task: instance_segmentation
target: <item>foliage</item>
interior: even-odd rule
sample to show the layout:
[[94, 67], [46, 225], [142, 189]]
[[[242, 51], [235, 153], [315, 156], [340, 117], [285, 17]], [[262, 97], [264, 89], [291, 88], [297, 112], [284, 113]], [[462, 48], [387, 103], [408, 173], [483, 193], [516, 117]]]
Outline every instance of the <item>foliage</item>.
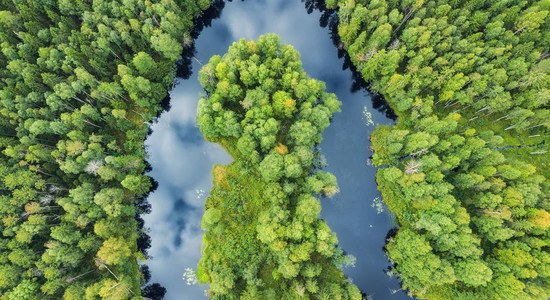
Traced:
[[236, 160], [228, 166], [215, 166], [213, 171], [214, 187], [206, 202], [202, 228], [209, 230], [204, 235], [204, 253], [196, 273], [199, 280], [210, 283], [209, 294], [216, 299], [283, 299], [316, 298], [329, 295], [330, 299], [362, 299], [360, 291], [344, 277], [341, 267], [348, 259], [336, 245], [338, 240], [324, 221], [319, 219], [321, 204], [314, 195], [331, 194], [337, 190], [335, 177], [314, 168], [314, 158], [318, 154], [312, 150], [321, 140], [321, 133], [329, 124], [333, 113], [339, 110], [339, 103], [333, 94], [326, 94], [324, 83], [310, 78], [303, 72], [298, 52], [288, 45], [281, 45], [278, 35], [268, 34], [255, 41], [240, 40], [232, 45], [223, 57], [213, 56], [200, 72], [199, 77], [207, 95], [200, 99], [197, 116], [200, 129], [206, 138], [221, 143]]
[[402, 225], [397, 235], [388, 242], [387, 250], [406, 288], [415, 296], [424, 299], [546, 299], [550, 296], [550, 280], [548, 276], [550, 189], [547, 148], [542, 138], [548, 135], [550, 71], [549, 64], [550, 19], [548, 1], [355, 1], [340, 0], [326, 2], [329, 9], [338, 9], [338, 34], [354, 65], [374, 91], [382, 94], [399, 116], [397, 127], [379, 126], [372, 135], [374, 165], [388, 165], [378, 171], [377, 180], [385, 202]]
[[152, 185], [144, 174], [146, 168], [143, 142], [148, 131], [148, 124], [161, 109], [160, 105], [175, 74], [175, 63], [181, 52], [184, 36], [189, 34], [194, 18], [209, 6], [210, 1], [159, 1], [125, 0], [75, 1], [17, 1], [1, 0], [0, 6], [0, 175], [0, 299], [126, 299], [139, 297], [142, 279], [136, 259], [144, 257], [146, 249], [138, 243], [143, 222], [139, 215], [149, 209], [143, 200]]

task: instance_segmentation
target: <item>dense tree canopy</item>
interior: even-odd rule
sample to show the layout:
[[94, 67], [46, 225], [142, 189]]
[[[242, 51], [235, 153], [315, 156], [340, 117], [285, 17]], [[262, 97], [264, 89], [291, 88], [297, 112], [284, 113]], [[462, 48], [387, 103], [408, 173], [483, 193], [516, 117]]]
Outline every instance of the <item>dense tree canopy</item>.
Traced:
[[338, 34], [354, 65], [374, 91], [382, 94], [400, 117], [396, 127], [379, 126], [372, 136], [374, 165], [387, 165], [378, 171], [377, 180], [385, 202], [396, 215], [401, 227], [396, 236], [389, 240], [387, 250], [404, 287], [417, 297], [428, 299], [548, 299], [550, 295], [550, 278], [548, 272], [550, 264], [550, 182], [548, 145], [544, 140], [550, 129], [549, 117], [550, 107], [548, 92], [550, 75], [548, 50], [550, 45], [550, 6], [548, 1], [405, 1], [326, 0], [327, 8], [338, 9]]
[[[121, 299], [140, 298], [141, 286], [145, 281], [138, 268], [138, 261], [146, 258], [146, 237], [142, 232], [143, 221], [139, 215], [150, 210], [144, 198], [151, 187], [150, 179], [142, 174], [146, 171], [144, 143], [149, 123], [161, 109], [160, 103], [175, 75], [175, 64], [193, 24], [192, 20], [210, 5], [209, 0], [189, 1], [170, 0], [156, 1], [131, 0], [71, 1], [20, 1], [0, 0], [0, 299]], [[154, 293], [155, 286], [145, 287], [145, 296]]]
[[[402, 227], [385, 247], [405, 288], [416, 297], [430, 299], [546, 299], [550, 297], [550, 160], [547, 139], [550, 128], [550, 3], [546, 0], [507, 1], [379, 0], [326, 0], [326, 7], [338, 10], [338, 35], [352, 63], [373, 90], [382, 94], [399, 116], [397, 127], [379, 126], [372, 136], [374, 165], [383, 165], [376, 177], [384, 199]], [[151, 210], [144, 199], [152, 186], [146, 172], [144, 141], [150, 121], [162, 110], [160, 104], [175, 76], [175, 63], [183, 49], [192, 43], [190, 32], [194, 19], [210, 6], [210, 0], [132, 0], [58, 1], [0, 0], [0, 299], [98, 299], [161, 298], [166, 291], [157, 284], [144, 286], [148, 273], [137, 262], [147, 259], [147, 239], [140, 214]], [[201, 281], [210, 283], [212, 298], [289, 299], [304, 297], [326, 299], [361, 299], [360, 291], [344, 277], [340, 267], [350, 261], [337, 246], [337, 237], [320, 217], [320, 198], [338, 193], [335, 176], [318, 170], [318, 142], [340, 104], [335, 95], [326, 93], [324, 84], [305, 75], [297, 52], [291, 46], [281, 45], [277, 35], [267, 35], [256, 41], [240, 41], [231, 46], [224, 57], [214, 56], [198, 75], [207, 95], [201, 98], [196, 118], [205, 137], [223, 145], [236, 160], [232, 165], [214, 167], [214, 188], [206, 203], [202, 226], [206, 228], [204, 254], [196, 274]]]
[[321, 140], [321, 133], [329, 124], [333, 113], [339, 110], [339, 103], [334, 94], [325, 93], [325, 83], [309, 78], [303, 71], [298, 52], [288, 45], [281, 45], [278, 35], [268, 34], [255, 41], [240, 40], [232, 45], [223, 57], [215, 56], [200, 71], [199, 78], [207, 94], [198, 102], [197, 121], [205, 138], [221, 143], [236, 160], [228, 166], [214, 166], [214, 188], [206, 202], [203, 226], [207, 231], [204, 236], [204, 254], [197, 271], [198, 279], [211, 285], [210, 294], [214, 299], [296, 299], [301, 298], [340, 299], [362, 299], [360, 291], [344, 277], [340, 267], [349, 260], [336, 245], [338, 240], [325, 221], [319, 219], [321, 204], [316, 196], [331, 195], [338, 191], [334, 175], [315, 169], [315, 158], [319, 153], [313, 149]]

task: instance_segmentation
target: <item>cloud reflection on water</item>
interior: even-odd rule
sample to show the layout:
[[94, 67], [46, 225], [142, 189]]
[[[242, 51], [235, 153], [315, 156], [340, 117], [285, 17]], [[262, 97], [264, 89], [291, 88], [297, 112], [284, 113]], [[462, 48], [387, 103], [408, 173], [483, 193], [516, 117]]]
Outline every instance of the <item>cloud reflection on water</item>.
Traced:
[[193, 76], [190, 80], [180, 83], [171, 93], [171, 110], [162, 114], [158, 122], [152, 126], [153, 133], [147, 140], [149, 161], [154, 168], [149, 175], [155, 178], [159, 183], [158, 189], [148, 198], [152, 206], [152, 213], [144, 217], [152, 239], [152, 246], [148, 253], [154, 258], [147, 262], [152, 274], [152, 282], [159, 282], [168, 289], [165, 299], [197, 299], [203, 297], [204, 286], [186, 286], [181, 278], [186, 267], [195, 268], [201, 254], [202, 233], [200, 226], [206, 194], [211, 188], [211, 168], [214, 163], [228, 164], [231, 160], [227, 153], [216, 144], [206, 142], [196, 127], [195, 115], [200, 87]]
[[[386, 232], [391, 226], [391, 221], [387, 215], [379, 215], [370, 208], [371, 200], [378, 195], [374, 181], [374, 169], [365, 167], [364, 161], [370, 154], [368, 150], [368, 135], [372, 128], [359, 127], [363, 105], [373, 106], [363, 92], [351, 94], [351, 72], [342, 70], [342, 60], [337, 58], [337, 52], [326, 29], [319, 26], [320, 12], [315, 12], [308, 16], [301, 1], [276, 1], [256, 0], [247, 2], [236, 1], [226, 3], [221, 18], [212, 21], [213, 27], [205, 28], [195, 43], [196, 57], [205, 64], [213, 54], [223, 55], [231, 43], [240, 39], [256, 39], [261, 35], [271, 32], [279, 34], [283, 43], [290, 44], [301, 53], [304, 69], [311, 77], [327, 82], [327, 91], [336, 93], [343, 103], [347, 115], [337, 114], [333, 123], [322, 136], [332, 145], [321, 144], [329, 161], [329, 168], [338, 178], [342, 192], [335, 199], [323, 200], [323, 216], [338, 235], [343, 248], [358, 257], [357, 268], [345, 270], [363, 290], [377, 293], [376, 300], [388, 295], [388, 278], [379, 274], [386, 263], [381, 249]], [[157, 124], [153, 125], [153, 133], [146, 142], [153, 170], [150, 175], [159, 182], [159, 187], [149, 198], [153, 213], [144, 217], [152, 239], [152, 246], [149, 252], [153, 259], [148, 261], [152, 276], [151, 282], [159, 282], [168, 289], [165, 299], [202, 299], [205, 286], [187, 286], [181, 278], [186, 267], [195, 268], [201, 254], [202, 232], [200, 225], [203, 212], [204, 201], [212, 185], [211, 170], [214, 163], [227, 164], [232, 160], [219, 145], [206, 142], [196, 127], [195, 118], [197, 102], [202, 89], [197, 79], [198, 63], [193, 60], [193, 73], [189, 80], [181, 81], [171, 93], [171, 110], [162, 114]], [[382, 114], [372, 109], [375, 121], [386, 122]], [[395, 281], [390, 286], [397, 287]], [[373, 229], [368, 224], [375, 224]]]

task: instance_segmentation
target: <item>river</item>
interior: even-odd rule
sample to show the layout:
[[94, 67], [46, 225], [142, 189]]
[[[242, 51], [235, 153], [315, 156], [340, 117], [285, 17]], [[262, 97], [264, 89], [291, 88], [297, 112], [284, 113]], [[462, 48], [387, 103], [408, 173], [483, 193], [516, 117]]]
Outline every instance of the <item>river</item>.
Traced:
[[[387, 276], [385, 269], [390, 265], [382, 249], [386, 234], [394, 225], [391, 217], [383, 204], [375, 182], [376, 169], [367, 164], [367, 158], [371, 155], [369, 137], [377, 124], [393, 124], [384, 111], [379, 111], [373, 107], [371, 96], [365, 89], [358, 88], [349, 69], [343, 70], [344, 58], [338, 58], [338, 51], [332, 42], [329, 30], [320, 26], [321, 13], [315, 10], [308, 15], [305, 6], [312, 7], [297, 0], [279, 1], [256, 0], [243, 2], [239, 1], [226, 3], [219, 18], [212, 20], [211, 26], [204, 28], [195, 42], [196, 60], [192, 59], [192, 73], [188, 80], [179, 80], [170, 94], [170, 109], [162, 114], [156, 123], [152, 125], [152, 133], [146, 141], [152, 170], [149, 174], [159, 183], [158, 189], [148, 197], [152, 207], [152, 213], [143, 217], [152, 239], [151, 247], [148, 252], [152, 257], [147, 263], [151, 272], [153, 282], [158, 282], [168, 289], [165, 299], [203, 299], [206, 286], [188, 285], [181, 278], [186, 268], [195, 268], [200, 257], [203, 232], [200, 228], [204, 202], [212, 185], [211, 169], [214, 163], [226, 164], [231, 162], [229, 155], [216, 144], [206, 142], [196, 125], [195, 116], [198, 99], [202, 90], [197, 78], [197, 70], [214, 54], [223, 55], [231, 43], [240, 39], [257, 39], [260, 35], [272, 32], [280, 35], [282, 43], [291, 44], [300, 52], [305, 72], [313, 78], [325, 81], [328, 92], [335, 93], [342, 104], [342, 113], [336, 113], [331, 125], [324, 132], [321, 147], [328, 165], [325, 169], [337, 176], [341, 192], [331, 199], [322, 199], [322, 216], [339, 238], [339, 246], [357, 258], [355, 267], [345, 267], [344, 272], [363, 291], [374, 299], [409, 299], [404, 292], [391, 292], [399, 289], [398, 279]], [[365, 111], [371, 112], [371, 118], [365, 116]]]

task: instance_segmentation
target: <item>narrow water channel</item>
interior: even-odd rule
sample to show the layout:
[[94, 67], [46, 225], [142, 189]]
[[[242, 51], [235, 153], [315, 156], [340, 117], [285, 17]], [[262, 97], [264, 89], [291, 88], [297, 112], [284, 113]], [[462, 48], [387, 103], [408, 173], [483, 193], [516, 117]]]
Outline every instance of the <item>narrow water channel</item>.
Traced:
[[[341, 192], [332, 198], [322, 200], [322, 216], [339, 238], [339, 244], [347, 253], [355, 256], [357, 260], [354, 268], [348, 267], [344, 271], [360, 289], [375, 299], [409, 299], [403, 292], [391, 293], [399, 288], [399, 281], [386, 275], [384, 270], [389, 264], [382, 249], [387, 232], [394, 226], [391, 217], [383, 205], [377, 206], [380, 195], [376, 188], [375, 177], [376, 169], [366, 164], [367, 158], [371, 155], [369, 137], [376, 125], [393, 123], [383, 113], [374, 109], [370, 94], [366, 90], [352, 91], [352, 75], [350, 70], [342, 70], [343, 59], [339, 59], [328, 29], [319, 26], [320, 13], [316, 11], [308, 15], [304, 3], [298, 0], [276, 1], [257, 0], [244, 2], [238, 1], [226, 3], [220, 18], [212, 20], [212, 26], [204, 29], [195, 43], [197, 61], [193, 59], [192, 64], [193, 73], [188, 80], [180, 80], [171, 92], [170, 110], [162, 114], [157, 123], [152, 126], [153, 133], [146, 141], [150, 162], [153, 168], [149, 175], [159, 182], [159, 188], [148, 197], [152, 207], [152, 213], [144, 216], [146, 227], [150, 228], [152, 243], [149, 253], [153, 258], [147, 262], [151, 271], [152, 282], [158, 282], [168, 289], [165, 299], [204, 299], [205, 286], [187, 285], [181, 278], [186, 268], [195, 268], [201, 255], [202, 233], [200, 227], [205, 197], [212, 186], [211, 170], [214, 163], [227, 164], [232, 160], [218, 145], [206, 142], [195, 124], [196, 105], [202, 89], [197, 79], [197, 72], [201, 67], [199, 62], [206, 63], [213, 54], [223, 55], [231, 43], [240, 39], [257, 39], [260, 35], [271, 32], [279, 34], [283, 43], [293, 45], [300, 53], [305, 71], [312, 77], [326, 82], [328, 92], [335, 93], [342, 102], [342, 112], [336, 114], [331, 125], [325, 131], [321, 148], [328, 165], [326, 169], [337, 176]], [[367, 124], [368, 120], [364, 113], [365, 109], [372, 114], [372, 123]]]

